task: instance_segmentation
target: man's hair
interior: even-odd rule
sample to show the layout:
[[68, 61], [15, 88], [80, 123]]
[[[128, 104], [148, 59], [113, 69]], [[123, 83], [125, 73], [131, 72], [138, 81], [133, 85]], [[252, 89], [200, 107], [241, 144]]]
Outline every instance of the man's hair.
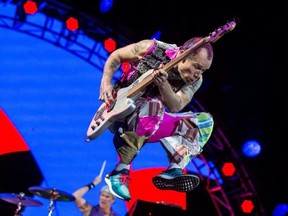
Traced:
[[[183, 44], [182, 48], [186, 50], [188, 49], [194, 45], [202, 39], [204, 38], [201, 37], [194, 37], [190, 39]], [[207, 50], [208, 56], [208, 60], [209, 60], [213, 59], [213, 55], [214, 55], [213, 51], [213, 47], [212, 47], [211, 43], [208, 42], [201, 46], [201, 48], [203, 48]], [[199, 49], [198, 49], [193, 53], [194, 55], [198, 53]]]
[[100, 193], [105, 192], [109, 194], [109, 196], [110, 194], [112, 198], [115, 199], [115, 197], [111, 192], [111, 191], [107, 185], [106, 185], [102, 187], [100, 191]]

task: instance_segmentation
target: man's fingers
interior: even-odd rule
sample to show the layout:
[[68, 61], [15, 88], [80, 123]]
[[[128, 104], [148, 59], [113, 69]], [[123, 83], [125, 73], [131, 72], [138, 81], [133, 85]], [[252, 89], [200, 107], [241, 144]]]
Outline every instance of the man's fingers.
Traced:
[[164, 77], [168, 78], [168, 74], [165, 70], [162, 74]]

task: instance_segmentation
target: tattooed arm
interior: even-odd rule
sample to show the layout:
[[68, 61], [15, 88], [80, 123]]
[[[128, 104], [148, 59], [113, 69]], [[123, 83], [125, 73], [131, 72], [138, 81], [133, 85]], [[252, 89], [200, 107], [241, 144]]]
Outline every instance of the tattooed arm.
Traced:
[[171, 112], [175, 113], [180, 111], [192, 100], [193, 96], [195, 93], [200, 87], [202, 83], [202, 75], [201, 78], [194, 83], [192, 84], [187, 84], [182, 87], [179, 91], [175, 93], [172, 89], [168, 81], [161, 85], [159, 85], [159, 89], [163, 103], [169, 110]]
[[154, 42], [154, 40], [142, 40], [142, 41], [128, 45], [122, 48], [120, 48], [111, 53], [106, 62], [105, 61], [104, 69], [101, 82], [99, 99], [105, 102], [105, 103], [109, 103], [109, 100], [113, 100], [113, 95], [112, 97], [113, 90], [112, 79], [115, 72], [116, 72], [123, 62], [135, 62], [140, 60], [147, 52]]

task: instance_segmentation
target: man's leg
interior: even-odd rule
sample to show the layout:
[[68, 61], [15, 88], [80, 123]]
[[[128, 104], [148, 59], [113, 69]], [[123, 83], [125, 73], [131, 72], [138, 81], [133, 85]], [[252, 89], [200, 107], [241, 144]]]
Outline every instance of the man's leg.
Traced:
[[192, 190], [197, 187], [200, 182], [199, 176], [188, 174], [184, 174], [183, 170], [191, 160], [201, 153], [204, 146], [207, 142], [212, 134], [214, 123], [212, 116], [208, 113], [203, 112], [201, 113], [194, 113], [192, 117], [187, 118], [187, 114], [190, 115], [190, 112], [187, 112], [184, 119], [180, 120], [178, 125], [174, 133], [172, 136], [161, 139], [161, 142], [168, 155], [170, 165], [167, 170], [158, 175], [153, 178], [153, 182], [156, 187], [163, 190], [175, 190], [181, 192], [187, 192]]
[[133, 159], [136, 157], [140, 150], [147, 141], [157, 130], [159, 124], [160, 124], [162, 115], [164, 114], [164, 109], [160, 101], [153, 99], [151, 100], [143, 99], [137, 101], [137, 111], [134, 112], [126, 119], [127, 123], [122, 123], [116, 122], [113, 126], [112, 130], [115, 134], [114, 139], [114, 144], [120, 159], [119, 163], [117, 164], [115, 168], [110, 174], [106, 176], [105, 180], [117, 197], [127, 200], [131, 199], [129, 191], [129, 175], [130, 165]]
[[191, 191], [197, 187], [199, 185], [200, 181], [199, 177], [196, 175], [188, 174], [184, 174], [184, 169], [187, 165], [187, 160], [191, 161], [190, 160], [189, 155], [187, 155], [187, 149], [183, 146], [176, 150], [173, 155], [170, 152], [168, 153], [170, 162], [169, 167], [164, 171], [158, 175], [154, 176], [152, 179], [153, 183], [158, 189], [165, 190], [174, 190], [180, 192], [187, 192]]
[[[196, 124], [197, 120], [194, 115], [190, 118], [183, 118], [177, 122], [177, 126], [175, 131], [170, 136], [160, 139], [163, 146], [167, 153], [170, 164], [167, 170], [156, 176], [152, 180], [155, 186], [160, 189], [165, 190], [173, 190], [181, 192], [187, 192], [192, 190], [198, 186], [200, 182], [200, 180], [198, 176], [190, 174], [184, 174], [183, 171], [190, 161], [192, 157], [196, 157], [201, 151], [201, 147], [198, 141], [199, 135], [199, 129]], [[167, 121], [173, 121], [174, 123], [175, 117], [179, 118], [179, 116], [170, 115], [165, 115]]]
[[119, 163], [115, 167], [113, 171], [106, 175], [105, 180], [111, 191], [116, 197], [129, 201], [131, 198], [129, 190], [130, 174], [130, 165], [132, 161], [136, 156], [145, 143], [148, 138], [139, 136], [133, 132], [126, 132], [124, 133], [115, 135], [114, 140], [114, 144], [120, 159]]

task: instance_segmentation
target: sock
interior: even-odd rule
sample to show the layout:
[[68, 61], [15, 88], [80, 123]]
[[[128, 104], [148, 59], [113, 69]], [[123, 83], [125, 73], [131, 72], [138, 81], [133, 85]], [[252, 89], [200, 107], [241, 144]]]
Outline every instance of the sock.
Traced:
[[182, 170], [182, 167], [179, 165], [175, 163], [171, 162], [168, 168], [169, 169], [177, 168]]
[[116, 171], [119, 171], [123, 169], [128, 169], [129, 171], [130, 167], [130, 164], [118, 163], [115, 168]]

